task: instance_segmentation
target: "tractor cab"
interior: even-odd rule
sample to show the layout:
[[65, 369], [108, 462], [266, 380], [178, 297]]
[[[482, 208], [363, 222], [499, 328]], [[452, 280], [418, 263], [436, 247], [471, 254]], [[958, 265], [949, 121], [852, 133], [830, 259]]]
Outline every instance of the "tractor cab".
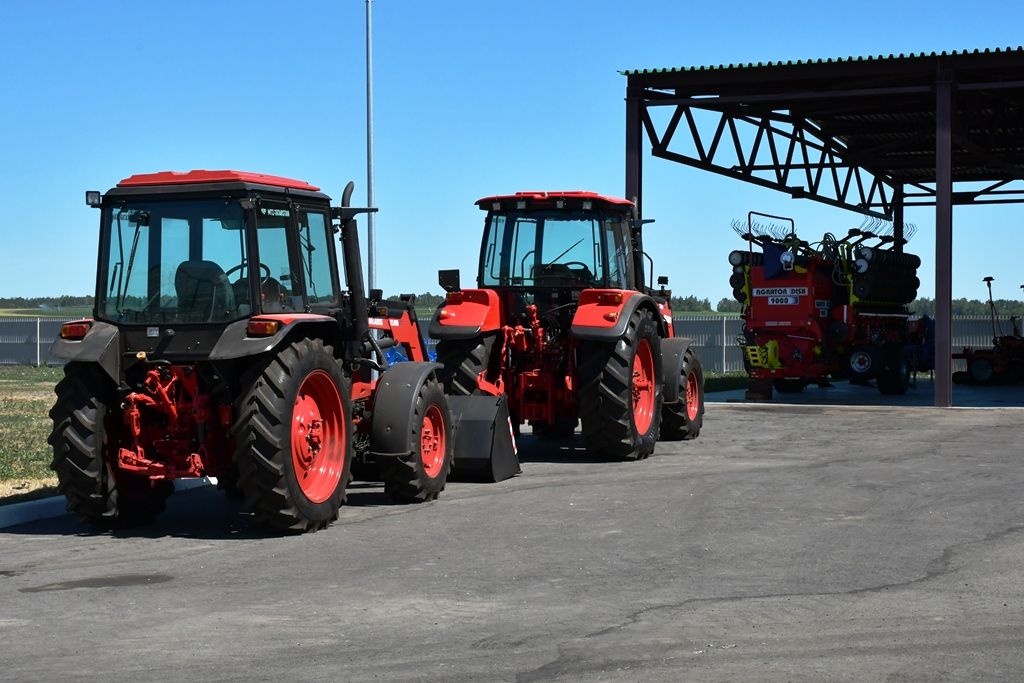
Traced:
[[590, 192], [572, 192], [524, 192], [481, 199], [476, 204], [487, 213], [478, 276], [479, 287], [501, 290], [512, 290], [529, 303], [545, 304], [552, 299], [577, 300], [582, 289], [635, 289], [632, 236], [630, 231], [633, 203], [624, 200], [606, 197]]
[[105, 194], [91, 193], [90, 202], [102, 208], [96, 318], [119, 325], [175, 326], [220, 325], [259, 314], [300, 313], [339, 305], [340, 293], [335, 252], [332, 240], [329, 198], [315, 187], [301, 181], [238, 171], [193, 171], [186, 173], [160, 173], [131, 175]]

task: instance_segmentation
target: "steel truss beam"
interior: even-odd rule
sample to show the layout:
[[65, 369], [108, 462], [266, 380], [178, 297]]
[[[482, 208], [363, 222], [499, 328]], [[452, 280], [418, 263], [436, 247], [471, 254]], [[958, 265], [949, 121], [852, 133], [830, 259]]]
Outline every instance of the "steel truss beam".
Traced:
[[[696, 106], [692, 103], [670, 104], [648, 100], [641, 102], [641, 119], [655, 156], [784, 192], [790, 195], [881, 218], [892, 218], [894, 188], [865, 168], [846, 158], [850, 155], [842, 142], [824, 133], [807, 121], [774, 112], [754, 115], [721, 109], [714, 106]], [[650, 112], [651, 107], [674, 106], [673, 112], [664, 130], [658, 131]], [[670, 148], [681, 128], [692, 142], [695, 155], [680, 152]], [[709, 114], [709, 119], [717, 122], [711, 129], [698, 123], [697, 111]], [[736, 161], [727, 165], [721, 160], [726, 157]]]

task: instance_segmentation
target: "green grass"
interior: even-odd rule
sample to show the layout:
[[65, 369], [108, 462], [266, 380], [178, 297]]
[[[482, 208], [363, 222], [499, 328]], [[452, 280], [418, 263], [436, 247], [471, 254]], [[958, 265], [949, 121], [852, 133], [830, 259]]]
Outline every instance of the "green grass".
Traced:
[[49, 467], [51, 452], [47, 439], [51, 425], [48, 413], [54, 399], [53, 389], [63, 373], [60, 368], [19, 366], [0, 366], [0, 481], [53, 478], [53, 474]]

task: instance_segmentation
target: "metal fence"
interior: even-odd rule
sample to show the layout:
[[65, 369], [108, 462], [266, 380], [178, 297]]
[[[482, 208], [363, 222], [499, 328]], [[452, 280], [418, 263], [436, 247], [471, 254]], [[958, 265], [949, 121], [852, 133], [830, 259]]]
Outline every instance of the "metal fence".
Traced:
[[[741, 332], [742, 322], [741, 318], [716, 315], [694, 315], [675, 318], [675, 333], [692, 338], [706, 370], [718, 372], [738, 372], [743, 370], [742, 354], [736, 343], [737, 335]], [[62, 365], [62, 361], [49, 355], [50, 347], [59, 334], [60, 327], [68, 319], [19, 317], [15, 318], [0, 318], [0, 365]], [[987, 316], [954, 316], [953, 321], [953, 350], [958, 351], [962, 346], [992, 347], [992, 320]], [[1008, 317], [997, 321], [999, 334], [1012, 334], [1013, 328]], [[956, 361], [953, 369], [964, 369], [961, 361]]]

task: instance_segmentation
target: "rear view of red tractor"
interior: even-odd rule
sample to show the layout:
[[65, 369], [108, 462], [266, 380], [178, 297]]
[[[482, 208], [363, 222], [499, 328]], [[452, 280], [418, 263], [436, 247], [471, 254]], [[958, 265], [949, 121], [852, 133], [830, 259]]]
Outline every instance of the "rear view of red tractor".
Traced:
[[657, 439], [687, 439], [699, 435], [703, 419], [703, 373], [690, 340], [674, 336], [666, 279], [659, 279], [660, 290], [645, 284], [640, 222], [631, 202], [587, 192], [524, 192], [481, 199], [476, 204], [487, 213], [478, 272], [478, 289], [461, 289], [457, 271], [440, 271], [440, 282], [448, 295], [431, 322], [429, 335], [436, 339], [442, 379], [453, 396], [483, 395], [504, 396], [514, 426], [529, 422], [535, 434], [555, 438], [569, 437], [580, 422], [588, 451], [608, 458], [641, 459], [653, 453]]
[[[236, 171], [136, 174], [105, 193], [87, 192], [87, 203], [101, 210], [98, 274], [94, 318], [65, 324], [51, 353], [67, 362], [52, 416], [53, 467], [70, 510], [100, 525], [143, 523], [160, 512], [176, 478], [210, 476], [230, 491], [239, 491], [258, 521], [280, 531], [318, 530], [336, 518], [355, 462], [374, 462], [391, 496], [407, 503], [434, 499], [445, 487], [455, 449], [453, 425], [435, 364], [427, 362], [412, 300], [381, 301], [379, 292], [364, 293], [355, 215], [376, 209], [349, 208], [352, 184], [345, 189], [341, 207], [331, 208], [329, 197], [304, 181]], [[342, 289], [333, 234], [340, 232], [348, 290]], [[388, 365], [384, 350], [397, 346], [411, 362]]]
[[982, 279], [987, 285], [993, 337], [993, 345], [991, 349], [980, 349], [965, 347], [962, 352], [952, 356], [957, 359], [966, 361], [967, 369], [953, 374], [952, 381], [963, 384], [983, 384], [1017, 382], [1024, 381], [1024, 339], [1021, 335], [1019, 316], [1011, 316], [1012, 334], [1003, 335], [998, 323], [996, 307], [992, 295], [992, 283], [995, 279], [989, 276]]
[[[914, 300], [919, 284], [916, 273], [920, 258], [891, 249], [894, 238], [855, 228], [840, 240], [827, 233], [816, 245], [798, 239], [791, 219], [751, 212], [746, 223], [734, 223], [734, 228], [750, 245], [747, 251], [733, 251], [728, 258], [734, 270], [730, 280], [735, 298], [743, 304], [744, 334], [739, 341], [751, 382], [747, 397], [753, 399], [770, 399], [773, 390], [785, 393], [800, 392], [811, 382], [825, 384], [830, 379], [850, 378], [851, 382], [866, 384], [873, 379], [882, 394], [903, 394], [909, 389], [912, 371], [934, 368], [933, 327], [929, 318], [911, 316], [905, 305]], [[754, 216], [771, 222], [759, 228]]]

